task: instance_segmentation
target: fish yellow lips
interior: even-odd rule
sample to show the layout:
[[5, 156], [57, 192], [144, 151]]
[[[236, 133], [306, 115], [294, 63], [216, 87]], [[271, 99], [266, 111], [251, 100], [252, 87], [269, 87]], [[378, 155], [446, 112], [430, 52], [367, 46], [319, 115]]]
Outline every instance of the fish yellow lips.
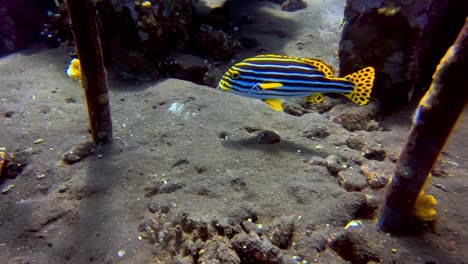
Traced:
[[220, 89], [224, 91], [229, 91], [232, 89], [228, 87], [229, 83], [228, 85], [224, 80], [221, 80], [217, 87], [217, 89]]

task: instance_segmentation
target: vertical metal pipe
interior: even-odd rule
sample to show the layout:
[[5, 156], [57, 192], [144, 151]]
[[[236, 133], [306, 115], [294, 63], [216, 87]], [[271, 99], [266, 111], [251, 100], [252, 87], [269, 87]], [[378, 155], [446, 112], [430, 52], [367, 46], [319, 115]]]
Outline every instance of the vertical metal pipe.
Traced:
[[387, 190], [385, 200], [378, 221], [378, 227], [387, 232], [398, 232], [403, 231], [415, 220], [414, 215], [415, 202], [434, 164], [468, 101], [468, 18], [456, 40], [449, 49], [439, 64], [433, 77], [433, 81], [430, 88], [419, 104], [414, 117], [414, 123], [409, 136], [400, 156], [391, 184]]
[[96, 8], [94, 0], [67, 0], [67, 4], [77, 51], [80, 62], [82, 74], [82, 83], [85, 93], [89, 120], [92, 137], [95, 143], [107, 143], [112, 141], [112, 126], [106, 77], [98, 29], [96, 21]]

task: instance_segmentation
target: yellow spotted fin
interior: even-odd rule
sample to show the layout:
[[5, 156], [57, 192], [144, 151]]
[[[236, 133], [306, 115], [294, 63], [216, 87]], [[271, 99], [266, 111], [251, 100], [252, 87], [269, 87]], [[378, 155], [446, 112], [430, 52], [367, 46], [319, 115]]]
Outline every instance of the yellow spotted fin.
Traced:
[[354, 73], [348, 75], [343, 78], [351, 82], [356, 86], [352, 92], [342, 94], [351, 100], [355, 103], [362, 106], [368, 104], [374, 81], [375, 77], [375, 71], [373, 67], [367, 67], [361, 70]]
[[282, 103], [281, 100], [277, 99], [264, 99], [266, 100], [262, 100], [266, 103], [273, 109], [276, 111], [282, 111], [283, 109]]
[[313, 103], [320, 103], [324, 102], [324, 95], [320, 93], [315, 93], [309, 96], [304, 98], [307, 101]]

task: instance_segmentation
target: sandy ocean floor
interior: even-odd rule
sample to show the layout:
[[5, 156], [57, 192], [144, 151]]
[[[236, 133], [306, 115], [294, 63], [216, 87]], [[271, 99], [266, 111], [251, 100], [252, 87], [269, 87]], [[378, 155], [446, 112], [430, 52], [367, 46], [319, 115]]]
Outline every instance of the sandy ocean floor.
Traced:
[[[373, 217], [383, 197], [384, 187], [372, 185], [371, 174], [388, 180], [411, 124], [411, 108], [379, 119], [380, 130], [351, 132], [330, 120], [330, 114], [309, 113], [299, 117], [271, 110], [266, 104], [181, 80], [168, 79], [155, 83], [132, 85], [109, 79], [114, 138], [112, 145], [94, 147], [88, 157], [72, 164], [63, 163], [63, 155], [76, 146], [86, 149], [89, 140], [87, 115], [80, 86], [64, 74], [70, 57], [64, 48], [16, 53], [0, 59], [0, 144], [23, 161], [24, 169], [15, 179], [3, 179], [0, 188], [0, 263], [194, 263], [347, 263], [365, 263], [371, 261], [386, 263], [466, 263], [468, 256], [467, 222], [468, 182], [468, 118], [462, 119], [443, 154], [426, 192], [438, 200], [436, 223], [422, 233], [403, 236], [388, 235], [375, 229]], [[281, 11], [278, 5], [260, 1], [255, 10], [256, 22], [241, 29], [242, 34], [254, 36], [267, 52], [333, 60], [336, 42], [331, 35], [327, 37], [309, 24], [327, 15], [316, 1], [308, 1], [308, 9], [292, 13]], [[259, 144], [258, 134], [265, 130], [275, 131], [282, 139], [276, 144]], [[354, 218], [362, 221], [355, 231], [344, 230], [344, 226]], [[339, 249], [353, 245], [358, 254]], [[379, 157], [363, 155], [366, 150], [380, 153]], [[254, 51], [241, 51], [240, 58], [252, 55]], [[347, 109], [359, 108], [346, 102]], [[220, 65], [223, 70], [231, 65]]]

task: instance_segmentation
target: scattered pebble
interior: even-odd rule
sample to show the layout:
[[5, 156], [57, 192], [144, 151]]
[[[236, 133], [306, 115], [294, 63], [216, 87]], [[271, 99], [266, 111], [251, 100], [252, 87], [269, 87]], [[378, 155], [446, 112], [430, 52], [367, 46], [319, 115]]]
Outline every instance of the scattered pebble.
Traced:
[[326, 161], [326, 167], [329, 172], [334, 175], [338, 174], [338, 173], [344, 169], [342, 159], [336, 155], [331, 155], [327, 157], [325, 161]]
[[365, 138], [363, 135], [359, 134], [353, 134], [349, 136], [346, 141], [346, 145], [350, 148], [356, 150], [362, 150], [362, 149], [365, 145]]
[[383, 252], [383, 247], [381, 244], [371, 240], [372, 237], [371, 232], [377, 232], [367, 225], [363, 225], [361, 221], [351, 221], [339, 235], [332, 237], [332, 240], [329, 245], [335, 251], [345, 260], [351, 263], [364, 263], [375, 262], [379, 263], [381, 259], [380, 253]]
[[359, 171], [355, 170], [346, 170], [338, 172], [338, 176], [340, 185], [344, 187], [347, 191], [360, 191], [366, 187], [368, 185], [366, 177], [359, 173]]
[[9, 118], [13, 116], [16, 112], [14, 111], [8, 111], [4, 113], [4, 117]]
[[269, 238], [273, 245], [277, 246], [282, 249], [286, 249], [290, 247], [292, 243], [294, 228], [294, 216], [288, 216], [290, 217], [282, 216], [284, 217], [277, 218], [273, 221], [273, 225], [270, 229], [268, 233]]
[[8, 185], [4, 188], [1, 190], [1, 194], [7, 194], [9, 192], [11, 192], [9, 191], [15, 187], [15, 186], [14, 184], [10, 184]]
[[262, 144], [272, 144], [279, 143], [280, 141], [280, 136], [275, 132], [267, 130], [263, 130], [258, 133], [256, 139], [257, 143]]
[[374, 144], [367, 146], [363, 147], [363, 149], [364, 157], [370, 160], [375, 160], [382, 161], [384, 160], [386, 156], [386, 152], [384, 148], [383, 148], [381, 144]]
[[124, 250], [119, 250], [117, 254], [118, 257], [121, 258], [126, 254], [126, 251]]
[[89, 156], [94, 150], [95, 146], [95, 143], [91, 141], [87, 141], [74, 146], [67, 151], [62, 157], [63, 162], [67, 164], [73, 164], [80, 161], [85, 158]]
[[323, 139], [329, 136], [330, 134], [329, 130], [327, 127], [320, 125], [316, 125], [315, 123], [314, 125], [307, 126], [309, 127], [304, 131], [303, 132], [303, 136], [313, 140], [317, 138], [322, 139]]
[[389, 180], [392, 176], [395, 168], [395, 164], [377, 161], [367, 161], [360, 166], [360, 171], [363, 175], [367, 177], [367, 182], [371, 188], [381, 188], [385, 187]]
[[36, 175], [37, 180], [38, 179], [42, 179], [46, 177], [46, 175], [44, 174], [40, 174]]

